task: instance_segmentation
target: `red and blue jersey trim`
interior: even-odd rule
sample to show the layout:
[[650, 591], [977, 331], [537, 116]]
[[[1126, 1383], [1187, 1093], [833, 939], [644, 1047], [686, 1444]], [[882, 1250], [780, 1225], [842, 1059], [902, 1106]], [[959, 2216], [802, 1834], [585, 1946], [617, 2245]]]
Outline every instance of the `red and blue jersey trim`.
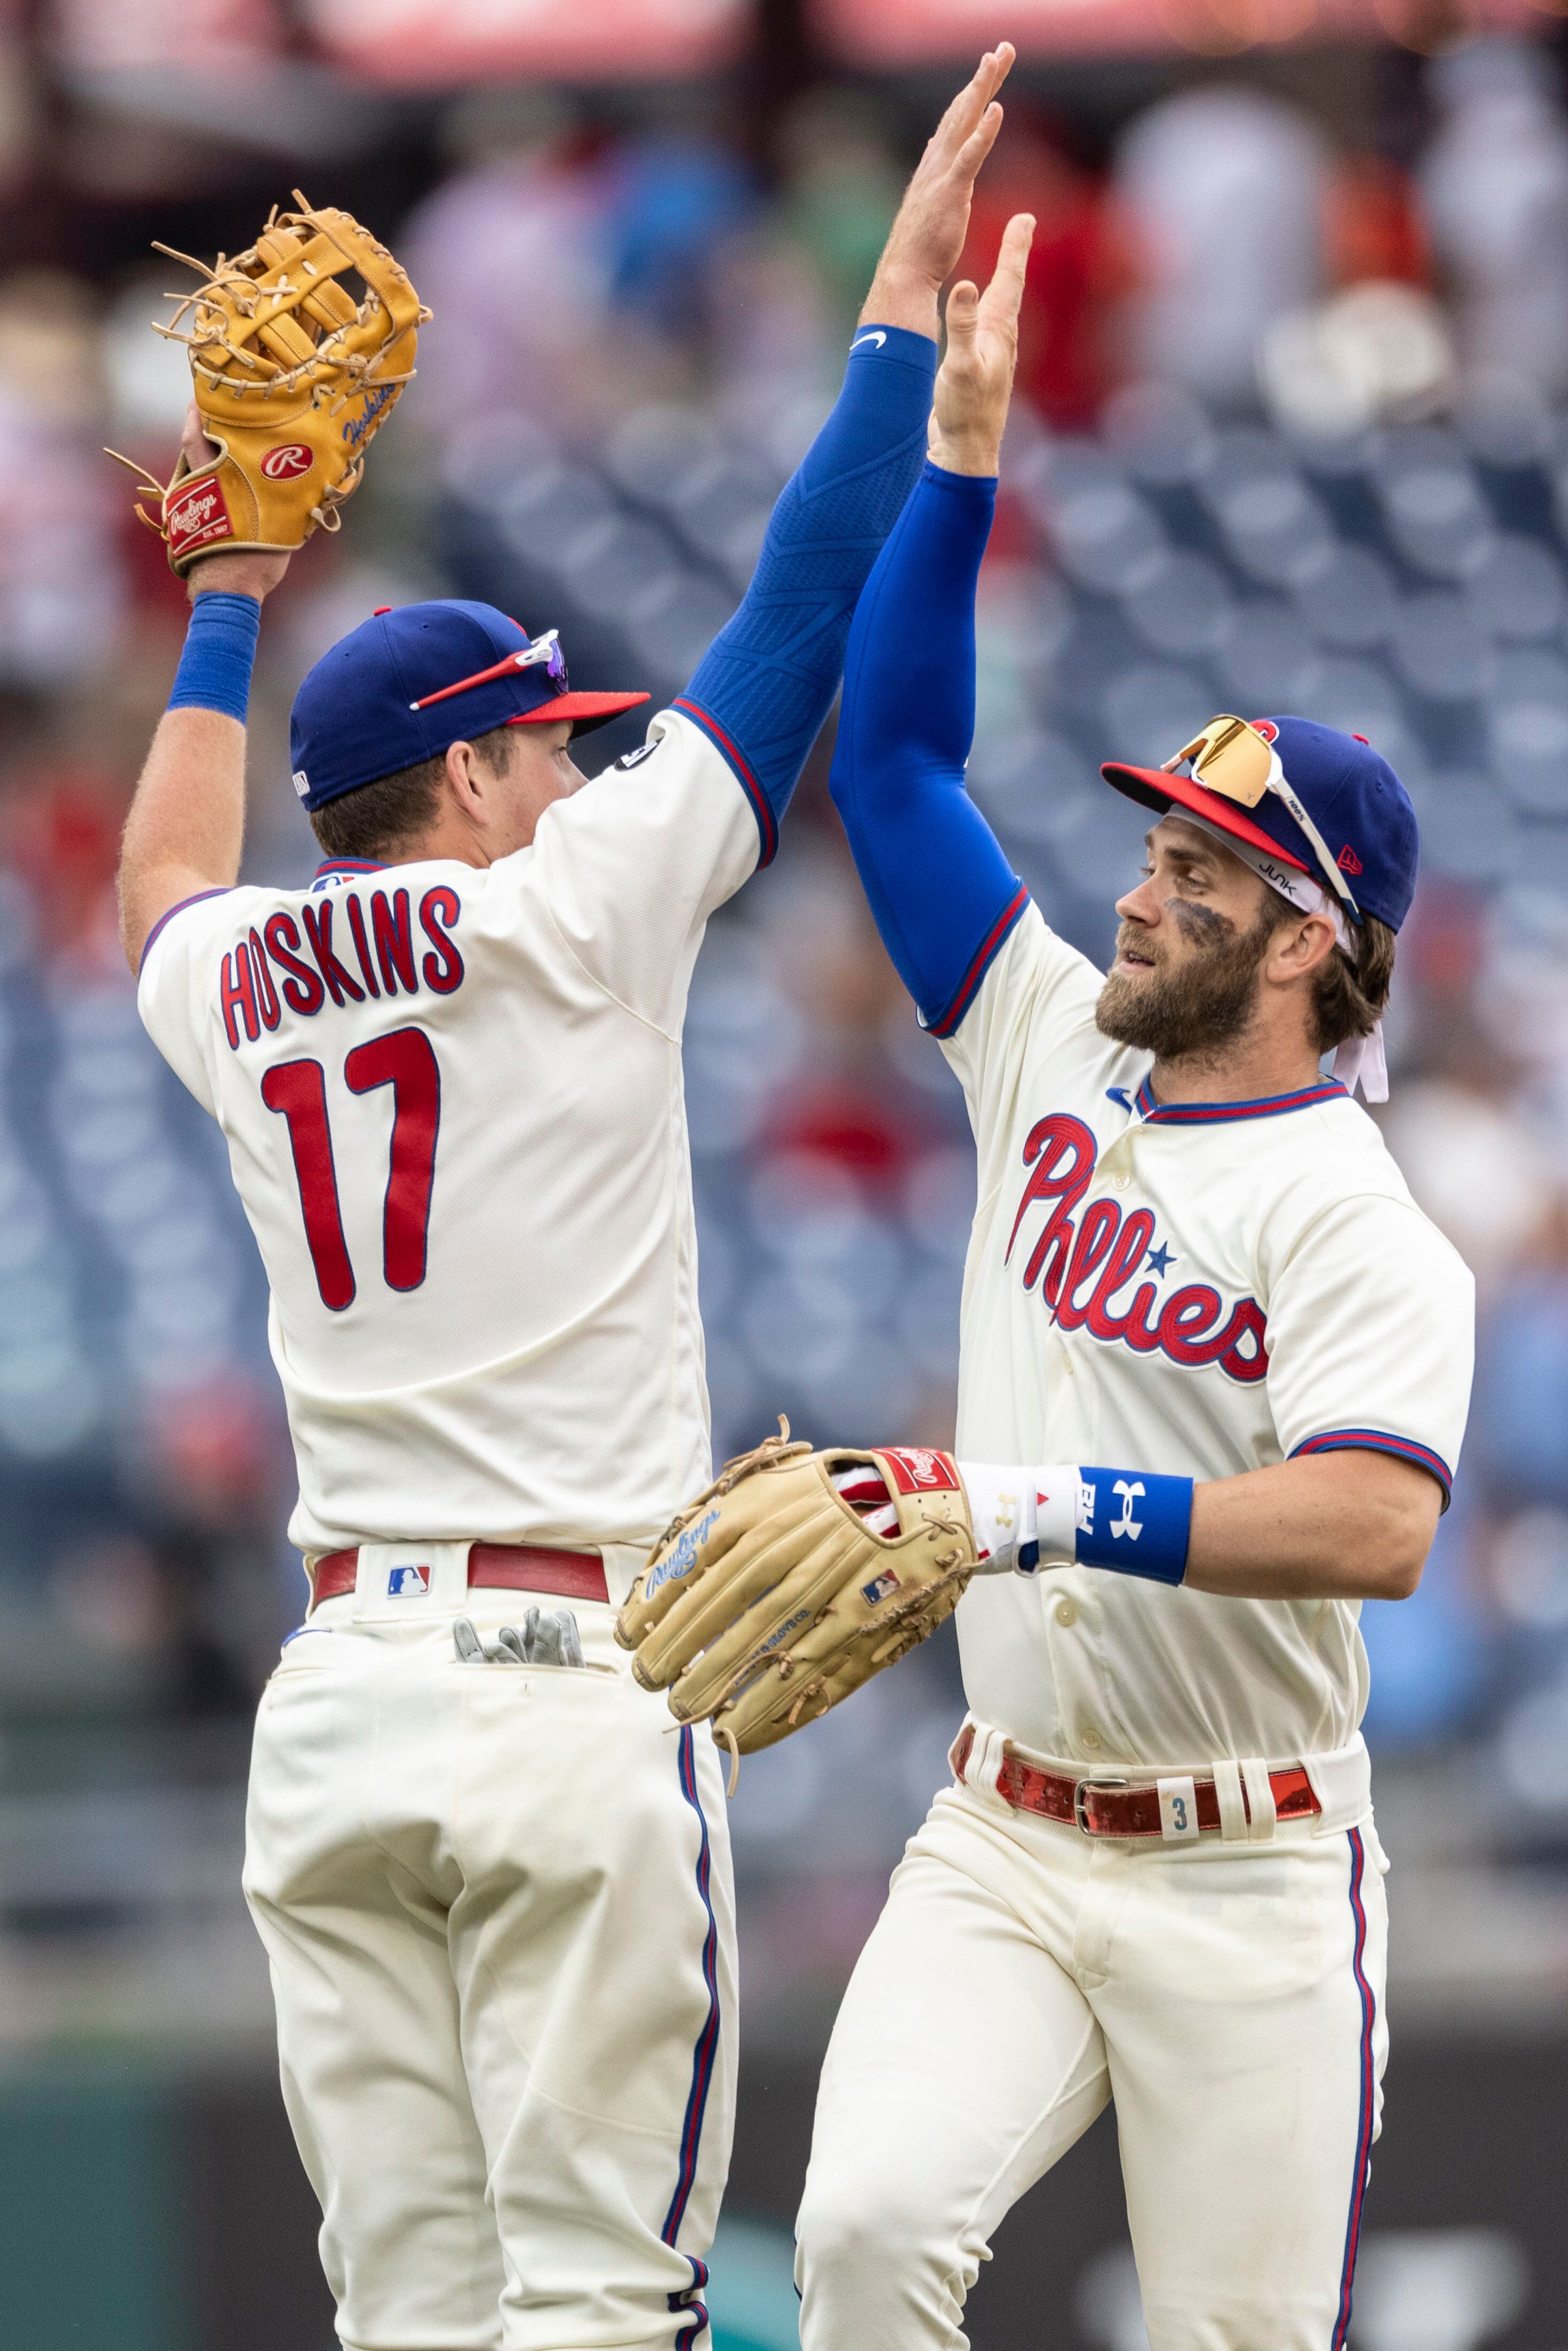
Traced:
[[319, 891], [330, 882], [339, 879], [350, 879], [361, 875], [388, 870], [385, 862], [365, 859], [340, 858], [327, 860], [318, 868], [310, 884], [312, 892]]
[[743, 788], [757, 821], [761, 842], [758, 870], [769, 864], [777, 852], [779, 839], [777, 820], [767, 795], [738, 747], [711, 716], [694, 702], [678, 695], [672, 705], [695, 723], [725, 757]]
[[1361, 2006], [1362, 2026], [1358, 2047], [1358, 2123], [1350, 2204], [1343, 2259], [1338, 2306], [1330, 2351], [1344, 2351], [1351, 2322], [1354, 2282], [1375, 2119], [1375, 2072], [1374, 2044], [1375, 2001], [1364, 1968], [1367, 1923], [1363, 1890], [1365, 1861], [1364, 1840], [1359, 1829], [1348, 1832], [1351, 1858], [1349, 1893], [1354, 1923], [1353, 1970]]
[[1346, 1427], [1317, 1433], [1292, 1448], [1291, 1458], [1344, 1449], [1365, 1449], [1386, 1453], [1408, 1460], [1429, 1472], [1440, 1483], [1446, 1510], [1452, 1495], [1453, 1472], [1441, 1456], [1433, 1449], [1414, 1440], [1367, 1427]]
[[1021, 882], [974, 954], [946, 1007], [935, 1019], [925, 1024], [930, 1034], [941, 1040], [953, 1035], [969, 1009], [992, 962], [1030, 903], [1030, 893]]
[[1154, 1098], [1149, 1077], [1145, 1076], [1136, 1093], [1136, 1109], [1146, 1123], [1191, 1124], [1230, 1122], [1276, 1116], [1347, 1097], [1347, 1090], [1341, 1081], [1328, 1077], [1310, 1086], [1270, 1097], [1230, 1102], [1201, 1102], [1158, 1104]]
[[[663, 2241], [674, 2249], [695, 2182], [703, 2125], [714, 2072], [719, 2035], [720, 2011], [717, 1984], [717, 1929], [711, 1896], [711, 1857], [708, 1828], [696, 1786], [693, 1734], [689, 1725], [682, 1729], [678, 1743], [678, 1766], [681, 1792], [695, 1813], [701, 1832], [695, 1881], [707, 1919], [701, 1963], [708, 1997], [707, 2012], [695, 2045], [692, 2077], [682, 2130], [675, 2186], [661, 2232]], [[694, 2323], [677, 2334], [677, 2351], [685, 2351], [708, 2326], [708, 2312], [698, 2297], [709, 2276], [705, 2262], [688, 2255], [694, 2274], [690, 2289], [670, 2297], [670, 2309], [690, 2315]]]
[[229, 894], [230, 885], [216, 885], [211, 888], [196, 893], [168, 908], [157, 921], [148, 934], [141, 949], [141, 962], [145, 961], [146, 956], [152, 946], [172, 918], [186, 908], [221, 894]]

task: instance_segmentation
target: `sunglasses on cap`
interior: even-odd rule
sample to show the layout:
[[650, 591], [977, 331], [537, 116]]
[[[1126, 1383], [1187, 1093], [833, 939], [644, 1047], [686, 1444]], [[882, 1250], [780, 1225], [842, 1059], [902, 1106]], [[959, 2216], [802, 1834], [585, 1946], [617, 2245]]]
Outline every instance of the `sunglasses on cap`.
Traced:
[[543, 633], [528, 647], [505, 657], [502, 661], [409, 705], [416, 712], [481, 684], [529, 667], [544, 664], [547, 676], [555, 684], [558, 694], [570, 691], [565, 655], [559, 644], [557, 629]]
[[1207, 789], [1241, 807], [1254, 809], [1269, 792], [1279, 799], [1302, 831], [1334, 893], [1359, 924], [1360, 909], [1331, 852], [1286, 777], [1276, 748], [1249, 723], [1232, 715], [1223, 714], [1213, 718], [1184, 748], [1162, 763], [1162, 772], [1171, 772], [1187, 763], [1195, 778]]

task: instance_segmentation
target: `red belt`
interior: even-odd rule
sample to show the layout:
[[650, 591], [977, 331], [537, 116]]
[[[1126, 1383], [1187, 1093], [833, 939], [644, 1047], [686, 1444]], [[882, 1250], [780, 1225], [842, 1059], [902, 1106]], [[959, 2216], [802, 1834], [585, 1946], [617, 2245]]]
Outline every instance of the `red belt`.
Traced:
[[[1163, 1833], [1158, 1789], [1153, 1786], [1135, 1788], [1048, 1772], [1007, 1754], [998, 1775], [997, 1792], [1011, 1807], [1079, 1827], [1086, 1835], [1114, 1838], [1160, 1837]], [[1304, 1769], [1298, 1764], [1269, 1773], [1278, 1820], [1287, 1820], [1317, 1814], [1322, 1808]], [[1218, 1792], [1213, 1779], [1197, 1779], [1193, 1782], [1198, 1830], [1218, 1830], [1221, 1825]], [[962, 1782], [974, 1743], [973, 1725], [964, 1726], [952, 1758], [956, 1778]], [[1249, 1821], [1251, 1813], [1242, 1782], [1242, 1799]]]
[[[527, 1545], [505, 1545], [476, 1541], [469, 1548], [466, 1580], [470, 1587], [497, 1588], [549, 1593], [580, 1600], [608, 1603], [609, 1595], [601, 1554]], [[356, 1589], [359, 1552], [354, 1547], [323, 1556], [317, 1562], [312, 1577], [312, 1606]]]

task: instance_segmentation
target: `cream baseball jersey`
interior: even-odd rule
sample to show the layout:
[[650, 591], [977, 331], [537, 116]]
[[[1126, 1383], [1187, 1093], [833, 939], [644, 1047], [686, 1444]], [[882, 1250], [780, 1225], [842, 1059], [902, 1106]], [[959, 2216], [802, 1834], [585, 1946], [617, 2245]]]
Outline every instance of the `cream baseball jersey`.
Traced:
[[138, 1003], [152, 1040], [220, 1127], [271, 1286], [269, 1340], [287, 1402], [300, 1484], [289, 1537], [309, 1552], [370, 1541], [460, 1539], [644, 1545], [709, 1473], [708, 1422], [679, 1040], [690, 974], [709, 913], [745, 882], [758, 860], [758, 824], [729, 764], [699, 726], [671, 709], [653, 720], [646, 746], [544, 812], [533, 844], [482, 870], [453, 862], [327, 864], [308, 890], [240, 887], [193, 900], [166, 917], [144, 954]]
[[[964, 1085], [977, 1141], [978, 1199], [963, 1296], [957, 1453], [974, 1462], [1096, 1462], [1204, 1479], [1228, 1477], [1299, 1455], [1353, 1447], [1385, 1450], [1425, 1467], [1448, 1490], [1466, 1422], [1473, 1353], [1473, 1283], [1458, 1254], [1416, 1207], [1373, 1122], [1332, 1079], [1268, 1102], [1156, 1106], [1147, 1084], [1148, 1057], [1101, 1036], [1092, 1017], [1104, 976], [1049, 930], [1033, 904], [1025, 908], [944, 1049]], [[1239, 1600], [1082, 1566], [976, 1580], [957, 1613], [967, 1693], [976, 1716], [1039, 1753], [1095, 1767], [1197, 1765], [1218, 1757], [1283, 1758], [1343, 1748], [1354, 1738], [1367, 1693], [1358, 1603]], [[1138, 1509], [1135, 1483], [1122, 1500], [1130, 1532]]]

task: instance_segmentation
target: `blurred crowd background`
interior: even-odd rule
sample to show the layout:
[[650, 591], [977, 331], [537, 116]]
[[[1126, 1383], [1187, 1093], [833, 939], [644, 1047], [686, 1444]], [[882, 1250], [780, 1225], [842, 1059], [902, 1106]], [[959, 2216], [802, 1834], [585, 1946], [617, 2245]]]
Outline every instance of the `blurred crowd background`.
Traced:
[[[1380, 1819], [1395, 1855], [1395, 2030], [1552, 2043], [1568, 2020], [1568, 40], [1546, 9], [1253, 0], [879, 7], [874, 0], [577, 0], [567, 23], [530, 2], [15, 0], [0, 9], [0, 2053], [25, 2073], [93, 2050], [266, 2069], [268, 1989], [236, 1886], [249, 1716], [305, 1584], [283, 1537], [292, 1472], [265, 1338], [265, 1289], [217, 1135], [145, 1041], [116, 937], [111, 881], [123, 812], [177, 659], [184, 604], [103, 443], [166, 475], [188, 389], [183, 350], [149, 330], [192, 274], [149, 246], [235, 251], [293, 186], [355, 211], [396, 248], [433, 310], [418, 373], [336, 541], [314, 541], [269, 609], [255, 700], [248, 873], [293, 883], [316, 859], [287, 780], [287, 705], [308, 664], [378, 604], [458, 592], [563, 631], [576, 684], [678, 691], [747, 581], [773, 497], [832, 402], [849, 332], [913, 156], [967, 58], [1003, 33], [1022, 47], [965, 266], [985, 273], [1009, 212], [1039, 216], [998, 525], [982, 581], [980, 713], [971, 783], [1051, 923], [1098, 958], [1135, 861], [1139, 820], [1096, 780], [1102, 757], [1158, 761], [1217, 709], [1301, 713], [1368, 736], [1408, 782], [1422, 820], [1422, 886], [1399, 950], [1385, 1132], [1417, 1196], [1476, 1270], [1482, 1314], [1477, 1395], [1457, 1494], [1417, 1597], [1365, 1609]], [[781, 1410], [809, 1437], [949, 1442], [973, 1158], [960, 1097], [874, 939], [826, 795], [823, 741], [771, 870], [715, 923], [694, 984], [686, 1065], [717, 1458], [756, 1441]], [[747, 1765], [732, 1812], [742, 1893], [747, 2050], [807, 2067], [962, 1712], [952, 1646], [939, 1641], [812, 1733]], [[1418, 2337], [1459, 2351], [1510, 2323], [1507, 2283], [1480, 2331]], [[1134, 2346], [1111, 2287], [1098, 2342]]]

